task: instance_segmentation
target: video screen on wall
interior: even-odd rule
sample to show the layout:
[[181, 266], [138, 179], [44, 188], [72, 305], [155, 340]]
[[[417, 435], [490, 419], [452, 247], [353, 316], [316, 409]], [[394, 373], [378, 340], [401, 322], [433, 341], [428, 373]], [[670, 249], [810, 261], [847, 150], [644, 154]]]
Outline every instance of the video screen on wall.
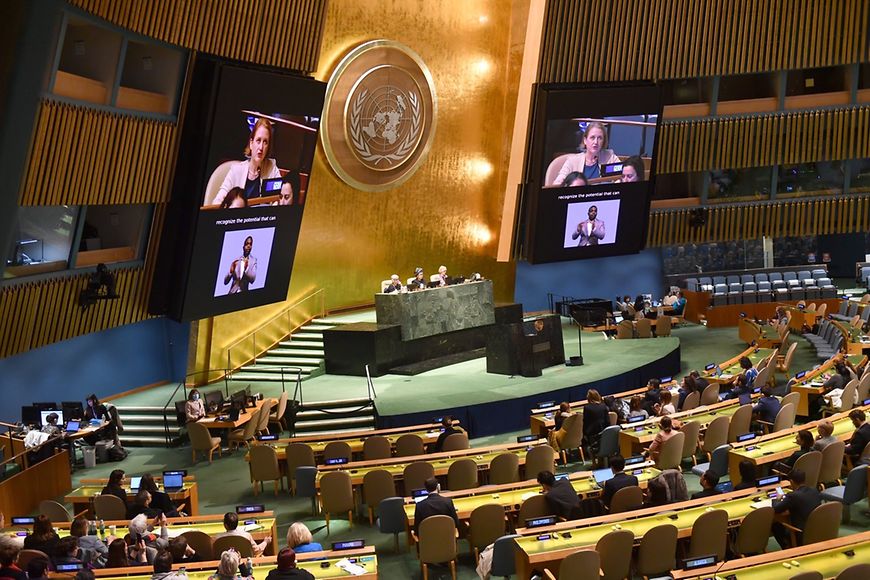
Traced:
[[656, 85], [596, 87], [540, 85], [537, 90], [525, 201], [526, 236], [524, 249], [526, 259], [533, 263], [550, 262], [636, 253], [644, 247], [650, 200], [655, 180], [655, 144], [661, 106], [660, 90]]
[[[280, 301], [286, 299], [308, 188], [326, 84], [307, 78], [226, 65], [202, 66], [201, 77], [193, 85], [203, 87], [200, 95], [190, 97], [209, 110], [208, 115], [194, 113], [190, 124], [186, 123], [177, 172], [198, 167], [199, 180], [183, 174], [177, 178], [173, 190], [174, 207], [192, 227], [192, 233], [169, 232], [177, 247], [189, 249], [189, 262], [178, 267], [186, 273], [183, 296], [176, 298], [167, 313], [183, 320], [192, 320]], [[199, 149], [185, 155], [185, 148]]]

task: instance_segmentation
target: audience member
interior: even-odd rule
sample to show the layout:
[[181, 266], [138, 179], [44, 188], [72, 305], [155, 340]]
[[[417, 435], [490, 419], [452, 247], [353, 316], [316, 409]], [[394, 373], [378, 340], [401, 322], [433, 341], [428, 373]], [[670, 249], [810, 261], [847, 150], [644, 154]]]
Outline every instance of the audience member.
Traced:
[[287, 537], [287, 545], [292, 549], [294, 553], [314, 552], [323, 550], [321, 544], [313, 541], [312, 535], [308, 527], [303, 522], [295, 522], [288, 528]]
[[25, 537], [23, 544], [24, 549], [37, 550], [41, 551], [50, 556], [54, 553], [59, 537], [54, 531], [52, 521], [46, 516], [41, 514], [36, 517], [31, 534]]
[[148, 505], [152, 511], [165, 513], [167, 517], [178, 517], [179, 514], [169, 495], [165, 492], [161, 492], [151, 473], [147, 473], [142, 476], [140, 484], [140, 492], [145, 489], [150, 495], [150, 502]]
[[855, 429], [849, 443], [846, 445], [845, 452], [852, 460], [855, 465], [859, 463], [859, 460], [865, 448], [870, 442], [870, 425], [866, 421], [866, 415], [864, 411], [860, 409], [854, 409], [848, 414]]
[[647, 390], [644, 395], [643, 405], [649, 414], [653, 416], [656, 412], [654, 407], [661, 403], [661, 393], [662, 392], [659, 379], [655, 378], [651, 378], [647, 384]]
[[818, 435], [813, 445], [813, 450], [821, 451], [828, 445], [839, 440], [833, 436], [834, 426], [830, 420], [824, 419], [819, 422], [817, 427]]
[[79, 557], [80, 550], [78, 546], [78, 538], [71, 536], [66, 536], [58, 541], [52, 555], [52, 560], [55, 566], [66, 564], [83, 564], [83, 562]]
[[208, 580], [238, 580], [242, 579], [249, 580], [253, 580], [252, 569], [247, 563], [243, 561], [239, 553], [234, 549], [230, 548], [222, 553], [220, 558], [220, 562], [216, 573], [210, 576]]
[[643, 408], [643, 398], [639, 395], [635, 395], [630, 399], [629, 408], [630, 408], [629, 415], [629, 419], [640, 416], [646, 419], [650, 416], [646, 409]]
[[617, 455], [610, 458], [610, 467], [613, 473], [613, 477], [605, 482], [602, 495], [602, 501], [609, 510], [614, 495], [619, 490], [625, 487], [634, 486], [638, 486], [639, 482], [636, 476], [630, 475], [624, 473], [625, 461], [622, 456]]
[[[806, 475], [801, 469], [793, 469], [789, 476], [793, 490], [782, 498], [774, 501], [772, 505], [777, 514], [788, 513], [789, 524], [803, 531], [810, 513], [821, 504], [821, 496], [817, 489], [805, 485]], [[772, 530], [774, 537], [783, 549], [792, 548], [789, 530], [782, 523], [774, 521]], [[796, 536], [798, 545], [802, 545], [802, 533], [798, 532]]]
[[645, 454], [654, 461], [658, 460], [663, 444], [677, 433], [672, 420], [669, 416], [664, 416], [659, 422], [660, 429], [650, 446], [648, 450]]
[[4, 534], [0, 536], [0, 579], [24, 580], [28, 580], [26, 574], [17, 564], [19, 555], [21, 548], [17, 541], [12, 537]]
[[681, 291], [677, 293], [677, 298], [672, 305], [672, 314], [675, 316], [681, 316], [683, 315], [686, 303], [686, 299], [683, 295]]
[[702, 490], [692, 494], [691, 499], [700, 499], [720, 494], [721, 492], [715, 488], [718, 485], [719, 477], [716, 473], [709, 469], [703, 473], [700, 479]]
[[226, 531], [215, 537], [215, 539], [226, 536], [239, 536], [247, 539], [250, 543], [255, 556], [260, 556], [272, 540], [271, 536], [267, 536], [258, 544], [253, 538], [249, 532], [238, 529], [239, 518], [236, 512], [228, 512], [224, 515], [223, 524]]
[[738, 469], [740, 474], [741, 479], [740, 483], [733, 487], [735, 491], [752, 488], [756, 487], [757, 473], [756, 466], [754, 462], [748, 459], [742, 459], [738, 465]]
[[187, 543], [187, 539], [182, 535], [180, 535], [169, 539], [168, 551], [172, 556], [173, 563], [197, 562], [201, 560], [196, 553], [195, 549]]
[[296, 567], [296, 554], [292, 548], [287, 547], [282, 549], [278, 554], [277, 559], [277, 567], [268, 573], [266, 580], [314, 580], [315, 576], [306, 570]]
[[[573, 519], [577, 517], [579, 511], [580, 503], [578, 495], [568, 479], [556, 479], [553, 473], [546, 471], [538, 472], [537, 481], [541, 486], [547, 503], [555, 515], [568, 519]], [[525, 522], [520, 522], [521, 526]]]
[[572, 410], [571, 412], [570, 404], [564, 401], [560, 403], [558, 411], [554, 415], [554, 426], [553, 431], [557, 431], [561, 428], [565, 418], [573, 414]]
[[677, 405], [680, 410], [683, 410], [685, 400], [689, 394], [698, 390], [695, 379], [691, 373], [683, 377], [681, 385], [678, 391], [678, 401]]
[[151, 507], [152, 497], [150, 493], [144, 488], [140, 488], [135, 497], [134, 501], [128, 506], [127, 513], [127, 518], [132, 519], [138, 515], [143, 514], [150, 518], [158, 517], [162, 512]]
[[805, 429], [801, 429], [796, 433], [795, 442], [800, 448], [794, 451], [791, 455], [775, 465], [774, 469], [779, 472], [785, 474], [790, 472], [799, 458], [812, 450], [813, 442], [813, 437], [811, 432]]
[[731, 389], [723, 394], [723, 400], [737, 398], [741, 405], [750, 404], [752, 399], [752, 393], [753, 389], [747, 385], [747, 379], [744, 374], [740, 374], [735, 377], [734, 383]]
[[442, 419], [442, 426], [443, 430], [436, 441], [431, 452], [438, 453], [443, 451], [444, 441], [451, 435], [455, 433], [462, 433], [463, 431], [459, 426], [455, 427], [453, 424], [453, 418], [450, 416], [444, 416]]
[[664, 416], [672, 414], [676, 412], [676, 410], [672, 402], [672, 393], [666, 389], [662, 389], [660, 397], [660, 403], [657, 407], [657, 414], [660, 416]]
[[754, 382], [758, 374], [758, 370], [755, 369], [751, 361], [748, 357], [744, 356], [739, 359], [739, 365], [743, 370], [742, 374], [745, 378], [745, 384], [747, 388], [752, 389], [754, 388]]
[[173, 572], [172, 567], [174, 562], [172, 554], [166, 550], [162, 550], [155, 556], [153, 564], [153, 573], [150, 580], [185, 580], [187, 575], [182, 572]]
[[121, 568], [131, 566], [139, 566], [147, 563], [147, 549], [144, 539], [137, 540], [133, 538], [134, 544], [128, 547], [127, 543], [122, 539], [115, 539], [109, 544], [106, 564], [106, 568]]
[[200, 394], [197, 389], [192, 389], [185, 404], [185, 415], [188, 423], [198, 421], [206, 416], [206, 410]]
[[774, 396], [773, 388], [769, 385], [762, 386], [762, 397], [754, 407], [752, 412], [756, 419], [768, 423], [774, 423], [781, 408], [780, 400]]
[[123, 501], [125, 507], [128, 507], [127, 493], [123, 486], [125, 482], [125, 472], [120, 469], [115, 469], [110, 473], [108, 481], [101, 493], [103, 495], [109, 494], [117, 497]]
[[428, 493], [427, 497], [416, 504], [414, 521], [415, 533], [419, 530], [420, 523], [426, 518], [435, 515], [449, 515], [454, 521], [458, 530], [460, 523], [452, 500], [444, 497], [440, 495], [440, 485], [435, 477], [426, 480], [425, 487]]
[[26, 568], [27, 576], [29, 580], [42, 580], [48, 578], [48, 571], [50, 567], [50, 561], [46, 558], [40, 557], [36, 557], [31, 559]]
[[[108, 554], [108, 549], [107, 544], [100, 540], [98, 536], [88, 534], [88, 522], [84, 517], [80, 516], [74, 519], [70, 526], [70, 535], [77, 539], [78, 545], [81, 551], [79, 556], [82, 561], [97, 568], [101, 568], [105, 566], [106, 558]], [[110, 536], [108, 539], [109, 543], [114, 538]]]
[[609, 410], [603, 403], [600, 395], [596, 389], [590, 389], [587, 393], [587, 403], [583, 408], [583, 433], [586, 443], [593, 451], [597, 450], [601, 432], [609, 425]]

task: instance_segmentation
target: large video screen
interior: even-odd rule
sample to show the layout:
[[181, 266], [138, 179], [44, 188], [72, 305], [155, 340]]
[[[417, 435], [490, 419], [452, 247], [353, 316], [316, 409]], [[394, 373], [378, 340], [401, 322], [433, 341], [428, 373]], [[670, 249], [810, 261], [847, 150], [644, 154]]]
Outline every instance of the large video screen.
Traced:
[[[171, 207], [172, 219], [165, 227], [183, 230], [166, 232], [161, 245], [161, 258], [165, 255], [167, 242], [179, 253], [189, 253], [189, 259], [176, 259], [179, 276], [187, 282], [175, 286], [176, 296], [162, 296], [164, 313], [182, 320], [197, 319], [284, 300], [288, 289], [308, 188], [326, 85], [308, 78], [205, 62], [198, 67], [189, 106], [199, 107], [186, 119]], [[156, 279], [168, 285], [158, 265]], [[155, 301], [152, 294], [152, 311], [161, 310]]]
[[543, 85], [538, 87], [531, 143], [525, 201], [526, 236], [524, 257], [533, 263], [600, 257], [639, 252], [644, 246], [650, 200], [655, 180], [655, 144], [661, 105], [660, 90], [654, 85], [593, 87]]

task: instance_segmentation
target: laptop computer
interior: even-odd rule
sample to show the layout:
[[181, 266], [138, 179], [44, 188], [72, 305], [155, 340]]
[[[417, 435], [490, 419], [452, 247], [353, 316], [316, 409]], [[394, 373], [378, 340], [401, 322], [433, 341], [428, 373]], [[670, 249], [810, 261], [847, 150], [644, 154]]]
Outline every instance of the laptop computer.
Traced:
[[163, 483], [165, 492], [174, 492], [183, 489], [183, 475], [179, 472], [164, 472]]
[[67, 421], [65, 429], [67, 433], [75, 433], [79, 431], [80, 427], [80, 421], [76, 420]]
[[599, 485], [603, 484], [610, 479], [614, 477], [613, 471], [609, 468], [601, 468], [593, 471], [593, 475], [595, 480]]
[[130, 488], [133, 493], [137, 493], [141, 485], [141, 481], [142, 477], [140, 476], [134, 476], [130, 478]]

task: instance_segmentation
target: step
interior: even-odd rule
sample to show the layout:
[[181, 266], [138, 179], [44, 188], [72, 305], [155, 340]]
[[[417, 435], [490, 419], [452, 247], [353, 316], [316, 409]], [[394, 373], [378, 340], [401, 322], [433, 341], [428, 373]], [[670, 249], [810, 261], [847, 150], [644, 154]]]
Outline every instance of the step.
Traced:
[[297, 332], [317, 331], [321, 331], [328, 329], [335, 328], [336, 324], [324, 322], [311, 322], [298, 329]]
[[307, 410], [301, 411], [296, 414], [296, 420], [323, 419], [327, 419], [331, 417], [354, 416], [362, 417], [365, 416], [374, 416], [374, 409], [371, 407], [347, 407], [345, 408], [335, 408], [328, 411], [316, 410]]
[[299, 364], [278, 366], [265, 364], [261, 365], [253, 365], [245, 367], [238, 372], [251, 373], [265, 373], [280, 376], [283, 371], [285, 378], [295, 378], [296, 374], [296, 369], [301, 369], [303, 374], [316, 368], [321, 365], [311, 363], [303, 365]]
[[282, 348], [290, 348], [316, 350], [323, 351], [324, 346], [322, 339], [318, 340], [296, 340], [294, 337], [294, 340], [289, 340], [281, 341], [277, 344]]
[[[352, 433], [360, 431], [356, 426], [353, 427], [349, 427], [345, 429], [336, 429], [314, 430], [305, 429], [303, 433], [307, 436], [323, 436], [325, 437], [337, 435], [342, 435], [348, 433]], [[376, 425], [372, 425], [373, 429]]]
[[[164, 406], [117, 406], [118, 413], [122, 415], [128, 414], [132, 415], [135, 414], [164, 414]], [[170, 404], [165, 410], [166, 414], [175, 414], [174, 404]]]
[[[132, 433], [165, 433], [164, 425], [162, 423], [158, 425], [141, 425], [129, 426], [125, 423], [124, 434]], [[170, 433], [179, 431], [178, 425], [173, 421], [169, 426]]]
[[318, 332], [316, 333], [299, 333], [293, 334], [289, 341], [282, 341], [278, 343], [282, 345], [286, 342], [291, 343], [298, 343], [302, 342], [309, 344], [320, 343], [322, 346], [323, 338], [323, 334]]
[[249, 368], [262, 365], [289, 366], [306, 367], [317, 366], [321, 363], [322, 359], [316, 358], [307, 358], [284, 356], [277, 356], [273, 353], [269, 353], [268, 355], [262, 358], [258, 359], [254, 365], [248, 365], [243, 368]]
[[308, 429], [327, 428], [334, 428], [338, 426], [361, 426], [366, 427], [375, 425], [375, 421], [373, 416], [367, 416], [365, 417], [358, 417], [340, 418], [327, 420], [307, 421], [302, 422], [296, 421], [295, 426], [295, 431], [307, 431]]
[[[229, 380], [238, 382], [241, 381], [254, 381], [277, 382], [281, 382], [281, 377], [280, 373], [259, 372], [239, 371], [232, 376]], [[304, 379], [311, 373], [307, 369], [303, 369], [301, 374]], [[295, 374], [291, 376], [285, 375], [285, 382], [295, 380]]]
[[357, 398], [339, 399], [324, 401], [310, 401], [302, 405], [302, 411], [312, 410], [327, 409], [338, 407], [353, 407], [357, 408], [371, 403], [370, 399], [362, 397]]
[[325, 353], [321, 350], [312, 348], [291, 348], [281, 347], [268, 351], [267, 356], [274, 357], [289, 357], [312, 358], [323, 358]]
[[[166, 447], [166, 440], [165, 436], [150, 435], [152, 436], [140, 436], [122, 437], [121, 440], [123, 446], [138, 446], [161, 447]], [[173, 445], [180, 443], [180, 438], [173, 434], [172, 439]]]
[[[122, 415], [121, 418], [123, 424], [126, 429], [133, 426], [146, 424], [150, 425], [155, 424], [163, 424], [165, 418], [161, 415], [136, 415], [126, 416]], [[175, 425], [177, 420], [175, 414], [170, 415], [166, 415], [166, 419], [169, 421], [170, 425]]]

